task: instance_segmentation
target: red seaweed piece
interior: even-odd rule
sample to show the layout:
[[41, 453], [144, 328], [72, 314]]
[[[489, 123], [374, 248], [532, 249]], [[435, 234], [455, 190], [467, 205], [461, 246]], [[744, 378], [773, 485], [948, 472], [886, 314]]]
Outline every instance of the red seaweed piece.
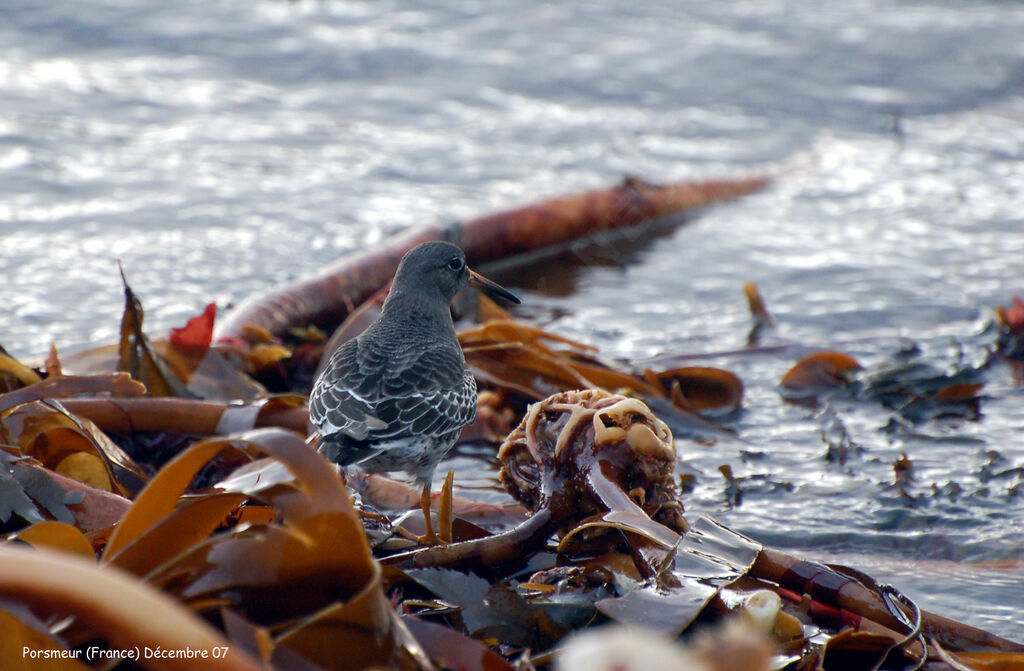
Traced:
[[175, 346], [187, 349], [193, 349], [206, 350], [212, 341], [216, 312], [216, 303], [209, 303], [201, 314], [189, 319], [184, 327], [171, 329], [169, 337], [170, 343]]

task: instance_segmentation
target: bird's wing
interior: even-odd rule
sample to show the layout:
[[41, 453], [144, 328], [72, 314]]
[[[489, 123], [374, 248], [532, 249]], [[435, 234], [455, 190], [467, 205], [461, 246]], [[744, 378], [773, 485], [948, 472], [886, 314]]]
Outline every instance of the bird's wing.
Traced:
[[374, 415], [388, 424], [387, 428], [375, 429], [370, 432], [371, 437], [378, 439], [399, 438], [405, 436], [442, 436], [455, 432], [475, 420], [477, 400], [476, 384], [458, 351], [447, 348], [421, 350], [403, 360], [393, 360], [387, 376], [383, 379], [379, 397], [374, 408]]
[[324, 437], [343, 434], [357, 440], [365, 440], [371, 431], [387, 428], [387, 423], [372, 415], [378, 398], [377, 382], [374, 378], [371, 353], [360, 347], [358, 339], [352, 339], [343, 344], [332, 356], [327, 367], [315, 383], [310, 395], [309, 406], [310, 419]]
[[325, 437], [342, 434], [358, 441], [395, 439], [410, 436], [440, 436], [454, 432], [475, 420], [477, 396], [476, 384], [458, 351], [443, 347], [399, 352], [379, 350], [356, 339], [347, 342], [333, 355], [329, 364], [314, 386], [309, 403], [310, 419]]

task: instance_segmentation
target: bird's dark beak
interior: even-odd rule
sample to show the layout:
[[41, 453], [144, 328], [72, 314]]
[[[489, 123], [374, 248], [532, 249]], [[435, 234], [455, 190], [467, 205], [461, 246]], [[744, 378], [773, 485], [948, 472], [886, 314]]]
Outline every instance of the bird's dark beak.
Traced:
[[519, 298], [501, 286], [489, 280], [470, 269], [469, 272], [470, 278], [469, 285], [480, 289], [492, 297], [501, 298], [516, 304], [522, 303]]

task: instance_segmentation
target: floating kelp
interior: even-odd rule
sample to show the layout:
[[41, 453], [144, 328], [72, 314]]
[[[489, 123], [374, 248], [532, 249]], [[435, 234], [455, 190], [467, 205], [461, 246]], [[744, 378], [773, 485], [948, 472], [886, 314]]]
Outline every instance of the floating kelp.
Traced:
[[764, 330], [768, 329], [774, 326], [774, 321], [767, 309], [764, 301], [757, 286], [754, 282], [748, 282], [744, 284], [743, 290], [748, 302], [748, 306], [754, 321], [754, 323], [748, 334], [747, 343], [752, 346], [758, 343]]
[[943, 417], [974, 418], [978, 416], [981, 397], [980, 392], [984, 388], [983, 365], [976, 367], [965, 366], [951, 371], [945, 371], [922, 361], [902, 361], [866, 371], [852, 356], [839, 352], [827, 351], [809, 355], [792, 367], [782, 378], [779, 388], [782, 395], [786, 400], [797, 403], [817, 403], [822, 397], [844, 392], [847, 398], [875, 402], [896, 411], [903, 420], [915, 424]]
[[595, 233], [639, 224], [698, 207], [739, 197], [761, 189], [770, 182], [766, 177], [746, 179], [653, 185], [635, 179], [628, 179], [618, 186], [557, 198], [526, 207], [447, 226], [429, 226], [413, 230], [389, 241], [380, 247], [342, 260], [322, 272], [319, 276], [292, 284], [241, 305], [218, 325], [214, 335], [217, 339], [244, 342], [243, 331], [247, 324], [254, 324], [279, 337], [292, 328], [313, 324], [331, 329], [391, 279], [402, 255], [417, 244], [430, 240], [448, 240], [462, 247], [471, 265], [554, 246]]
[[863, 368], [854, 358], [841, 352], [826, 351], [812, 354], [802, 359], [785, 374], [780, 382], [780, 391], [785, 399], [797, 402], [816, 399], [819, 395], [838, 389], [848, 387], [854, 382], [856, 373]]

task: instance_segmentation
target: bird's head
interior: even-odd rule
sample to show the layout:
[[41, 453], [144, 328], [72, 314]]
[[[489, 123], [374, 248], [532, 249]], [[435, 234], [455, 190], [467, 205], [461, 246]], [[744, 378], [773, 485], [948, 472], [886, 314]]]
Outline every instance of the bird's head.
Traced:
[[499, 285], [481, 276], [467, 266], [464, 252], [456, 245], [440, 241], [421, 243], [405, 254], [400, 263], [395, 276], [392, 293], [424, 292], [440, 296], [446, 305], [452, 301], [457, 293], [467, 286], [473, 286], [481, 289], [492, 296], [504, 299], [518, 304], [520, 300], [516, 296]]

